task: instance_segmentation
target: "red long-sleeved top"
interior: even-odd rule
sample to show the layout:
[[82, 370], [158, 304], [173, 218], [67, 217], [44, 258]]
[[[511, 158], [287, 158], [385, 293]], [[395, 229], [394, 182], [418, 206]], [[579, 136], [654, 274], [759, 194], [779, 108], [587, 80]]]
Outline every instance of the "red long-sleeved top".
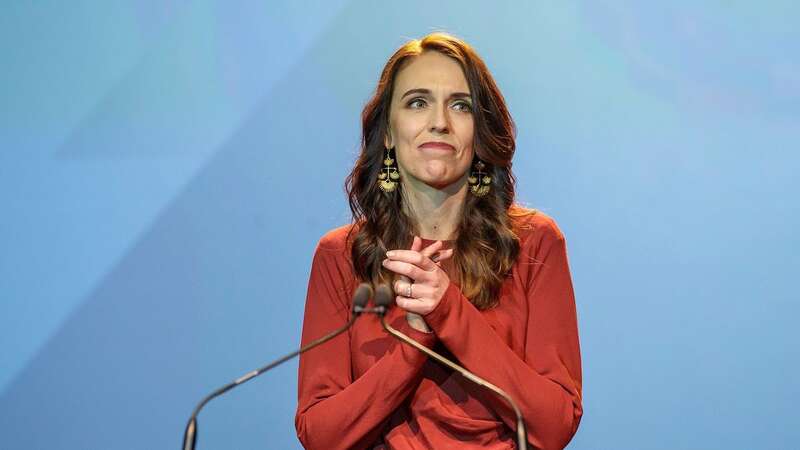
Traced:
[[[348, 332], [300, 356], [298, 402], [295, 424], [299, 440], [307, 449], [515, 449], [516, 416], [503, 399], [498, 398], [386, 333], [374, 315], [362, 315]], [[498, 306], [481, 312], [463, 295], [450, 271], [451, 284], [435, 309], [423, 317], [433, 333], [419, 332], [408, 325], [403, 309], [394, 306], [386, 316], [391, 325], [430, 348], [439, 351], [508, 393], [518, 403], [526, 423], [529, 446], [538, 449], [563, 449], [576, 432], [582, 415], [580, 354], [575, 304], [564, 237], [553, 219], [539, 211], [525, 219], [526, 226], [518, 230], [521, 250], [509, 277], [504, 281]], [[347, 323], [352, 294], [359, 281], [353, 272], [346, 240], [349, 226], [332, 230], [320, 240], [312, 262], [302, 334], [302, 346]]]

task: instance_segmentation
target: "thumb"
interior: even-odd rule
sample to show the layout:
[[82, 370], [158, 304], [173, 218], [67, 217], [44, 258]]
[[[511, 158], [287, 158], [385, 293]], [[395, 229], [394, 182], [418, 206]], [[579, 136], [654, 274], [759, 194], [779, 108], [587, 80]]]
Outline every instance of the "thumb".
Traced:
[[419, 252], [421, 250], [422, 246], [422, 240], [418, 236], [414, 236], [412, 244], [410, 250]]
[[[410, 250], [415, 251], [420, 251], [420, 250], [422, 246], [422, 240], [418, 236], [414, 236], [412, 244]], [[410, 283], [410, 279], [406, 276], [402, 275], [397, 275], [397, 279], [401, 280], [407, 283]]]

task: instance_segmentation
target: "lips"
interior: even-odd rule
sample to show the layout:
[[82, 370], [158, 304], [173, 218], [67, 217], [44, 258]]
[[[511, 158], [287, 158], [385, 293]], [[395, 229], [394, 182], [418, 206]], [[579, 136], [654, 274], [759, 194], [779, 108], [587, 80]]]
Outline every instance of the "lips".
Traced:
[[446, 150], [454, 151], [455, 147], [449, 144], [442, 142], [427, 142], [420, 145], [419, 148], [430, 148]]

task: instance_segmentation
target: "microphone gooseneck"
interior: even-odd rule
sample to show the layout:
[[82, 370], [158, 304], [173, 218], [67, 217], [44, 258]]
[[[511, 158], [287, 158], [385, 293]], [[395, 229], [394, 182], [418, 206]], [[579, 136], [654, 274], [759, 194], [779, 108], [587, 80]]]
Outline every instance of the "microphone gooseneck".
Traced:
[[195, 450], [197, 435], [197, 417], [201, 409], [212, 399], [225, 393], [231, 389], [248, 381], [302, 353], [326, 342], [347, 330], [363, 312], [369, 312], [373, 310], [365, 307], [367, 302], [373, 293], [372, 287], [366, 283], [362, 283], [356, 289], [353, 296], [353, 307], [351, 311], [351, 316], [347, 324], [295, 351], [263, 367], [252, 371], [213, 392], [204, 398], [195, 408], [185, 429], [182, 450]]
[[374, 301], [375, 305], [375, 311], [380, 317], [381, 324], [387, 332], [404, 342], [414, 347], [444, 365], [456, 371], [469, 380], [495, 393], [506, 400], [516, 414], [517, 420], [517, 448], [521, 450], [527, 450], [527, 445], [526, 430], [523, 418], [520, 410], [511, 397], [501, 389], [434, 351], [428, 348], [406, 335], [390, 326], [385, 319], [385, 314], [391, 304], [394, 295], [391, 289], [385, 284], [381, 284], [376, 289]]

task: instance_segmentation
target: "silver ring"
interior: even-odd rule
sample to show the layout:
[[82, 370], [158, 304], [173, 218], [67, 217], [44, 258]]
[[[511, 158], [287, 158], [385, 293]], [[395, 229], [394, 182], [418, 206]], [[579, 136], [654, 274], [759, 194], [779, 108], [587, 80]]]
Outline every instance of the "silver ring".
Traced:
[[406, 290], [406, 295], [404, 295], [408, 298], [413, 298], [413, 284], [409, 283]]

